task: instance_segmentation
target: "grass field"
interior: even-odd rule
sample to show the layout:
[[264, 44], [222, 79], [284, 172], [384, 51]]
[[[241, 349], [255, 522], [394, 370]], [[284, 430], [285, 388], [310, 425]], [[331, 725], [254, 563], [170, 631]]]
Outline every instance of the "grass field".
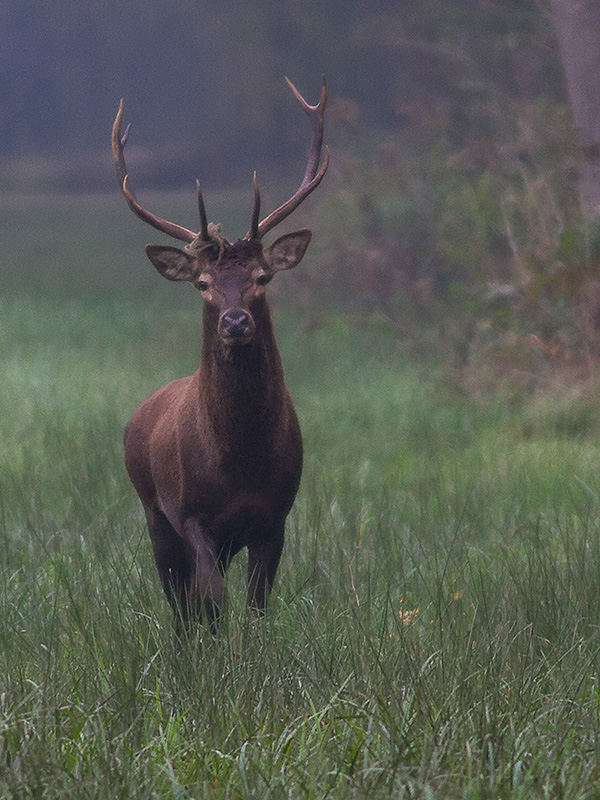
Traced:
[[[229, 574], [230, 607], [218, 638], [201, 631], [185, 647], [175, 640], [169, 610], [160, 589], [140, 508], [122, 467], [121, 429], [136, 405], [163, 382], [195, 370], [199, 351], [199, 298], [183, 287], [161, 281], [143, 255], [142, 244], [155, 238], [127, 213], [121, 198], [0, 202], [4, 299], [0, 304], [0, 554], [0, 797], [13, 798], [482, 798], [600, 798], [600, 507], [599, 432], [593, 400], [549, 396], [527, 406], [507, 396], [479, 403], [451, 391], [436, 365], [411, 363], [386, 328], [353, 329], [334, 316], [315, 326], [290, 308], [276, 308], [278, 340], [305, 437], [306, 461], [302, 487], [289, 520], [286, 547], [269, 616], [260, 622], [245, 615], [243, 558], [238, 557]], [[212, 198], [212, 206], [233, 211], [226, 198]], [[176, 210], [188, 199], [162, 198]]]

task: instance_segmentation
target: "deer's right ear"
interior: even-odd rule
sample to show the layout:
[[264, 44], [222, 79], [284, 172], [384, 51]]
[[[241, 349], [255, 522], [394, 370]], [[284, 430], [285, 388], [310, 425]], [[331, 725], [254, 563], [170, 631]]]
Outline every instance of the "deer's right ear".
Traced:
[[149, 259], [161, 275], [167, 279], [173, 281], [193, 281], [196, 274], [196, 260], [193, 256], [178, 248], [170, 246], [156, 245], [151, 244], [146, 246], [145, 251]]

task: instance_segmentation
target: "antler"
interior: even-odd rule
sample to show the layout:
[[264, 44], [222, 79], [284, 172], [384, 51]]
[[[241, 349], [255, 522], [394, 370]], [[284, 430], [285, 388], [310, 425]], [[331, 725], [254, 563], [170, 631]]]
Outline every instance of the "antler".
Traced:
[[[127, 142], [131, 125], [126, 126], [125, 133], [121, 135], [122, 122], [124, 110], [124, 100], [121, 99], [112, 131], [112, 149], [118, 180], [128, 205], [137, 216], [155, 228], [173, 237], [189, 243], [196, 239], [198, 234], [181, 226], [158, 217], [141, 207], [135, 198], [134, 194], [128, 185], [128, 175], [124, 155], [124, 148]], [[205, 209], [199, 182], [197, 182], [198, 199], [201, 227], [200, 234], [202, 241], [209, 241], [207, 221]]]
[[[254, 174], [254, 204], [250, 229], [244, 238], [248, 240], [260, 240], [263, 236], [287, 217], [320, 183], [328, 168], [330, 156], [327, 146], [323, 162], [320, 167], [324, 125], [324, 117], [327, 95], [326, 81], [324, 77], [320, 101], [314, 106], [309, 105], [289, 79], [285, 77], [289, 87], [311, 121], [312, 137], [306, 170], [300, 186], [293, 196], [259, 222], [260, 208], [260, 196], [256, 174]], [[197, 180], [198, 205], [200, 220], [200, 232], [196, 233], [181, 226], [158, 217], [145, 209], [137, 202], [135, 195], [128, 184], [128, 174], [124, 154], [124, 149], [128, 139], [131, 125], [127, 125], [124, 133], [121, 132], [125, 101], [121, 99], [112, 131], [112, 149], [118, 180], [126, 200], [132, 211], [145, 222], [171, 236], [189, 243], [200, 237], [201, 241], [209, 242], [208, 223], [200, 184]]]
[[319, 169], [323, 139], [324, 123], [324, 117], [327, 95], [326, 81], [324, 77], [320, 99], [317, 105], [310, 106], [287, 77], [286, 81], [296, 98], [310, 119], [312, 130], [312, 137], [306, 170], [300, 186], [292, 197], [258, 223], [260, 204], [260, 198], [256, 176], [254, 180], [255, 194], [255, 200], [250, 231], [246, 234], [245, 239], [252, 240], [260, 240], [265, 234], [282, 221], [319, 185], [327, 170], [329, 163], [330, 155], [327, 146], [323, 163]]

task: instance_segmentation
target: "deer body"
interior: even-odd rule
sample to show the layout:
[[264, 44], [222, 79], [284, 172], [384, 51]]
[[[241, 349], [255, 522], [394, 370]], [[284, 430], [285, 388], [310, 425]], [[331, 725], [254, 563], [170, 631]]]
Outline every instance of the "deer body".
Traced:
[[192, 376], [174, 381], [156, 392], [138, 408], [125, 429], [125, 465], [146, 512], [159, 573], [168, 597], [187, 613], [188, 596], [197, 550], [203, 552], [203, 569], [195, 578], [198, 597], [204, 597], [210, 619], [214, 618], [223, 595], [222, 577], [232, 557], [244, 547], [249, 547], [248, 605], [261, 609], [275, 574], [283, 544], [284, 523], [295, 498], [302, 470], [302, 440], [294, 408], [284, 383], [281, 362], [272, 330], [267, 303], [262, 301], [264, 318], [252, 344], [232, 353], [223, 352], [206, 321], [201, 368]]
[[260, 238], [293, 210], [318, 184], [327, 170], [328, 156], [319, 169], [325, 102], [325, 86], [318, 106], [309, 106], [292, 87], [313, 125], [313, 140], [306, 173], [300, 188], [290, 200], [259, 223], [260, 200], [256, 180], [251, 229], [244, 239], [231, 243], [221, 235], [220, 227], [207, 224], [201, 192], [198, 185], [201, 230], [197, 234], [158, 218], [141, 208], [129, 188], [123, 152], [128, 133], [121, 137], [122, 103], [113, 130], [113, 150], [120, 182], [129, 205], [143, 220], [188, 243], [183, 249], [149, 244], [145, 251], [157, 270], [169, 280], [190, 282], [200, 290], [203, 300], [203, 335], [201, 363], [196, 374], [167, 384], [139, 406], [127, 425], [124, 436], [126, 469], [144, 507], [158, 571], [168, 599], [181, 618], [202, 617], [215, 627], [225, 591], [223, 577], [234, 554], [248, 547], [248, 606], [261, 611], [266, 605], [283, 548], [285, 520], [296, 496], [302, 469], [302, 439], [294, 407], [284, 381], [281, 360], [275, 340], [264, 288], [276, 272], [296, 266], [302, 258], [312, 235], [306, 228], [284, 236], [265, 249]]

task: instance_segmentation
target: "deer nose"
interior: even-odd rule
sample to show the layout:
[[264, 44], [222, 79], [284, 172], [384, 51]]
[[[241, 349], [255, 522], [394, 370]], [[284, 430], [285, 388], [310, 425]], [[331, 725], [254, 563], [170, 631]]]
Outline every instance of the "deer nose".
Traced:
[[226, 339], [247, 340], [251, 337], [254, 331], [254, 323], [250, 314], [244, 310], [239, 308], [232, 308], [224, 312], [221, 317], [219, 324], [220, 331]]

